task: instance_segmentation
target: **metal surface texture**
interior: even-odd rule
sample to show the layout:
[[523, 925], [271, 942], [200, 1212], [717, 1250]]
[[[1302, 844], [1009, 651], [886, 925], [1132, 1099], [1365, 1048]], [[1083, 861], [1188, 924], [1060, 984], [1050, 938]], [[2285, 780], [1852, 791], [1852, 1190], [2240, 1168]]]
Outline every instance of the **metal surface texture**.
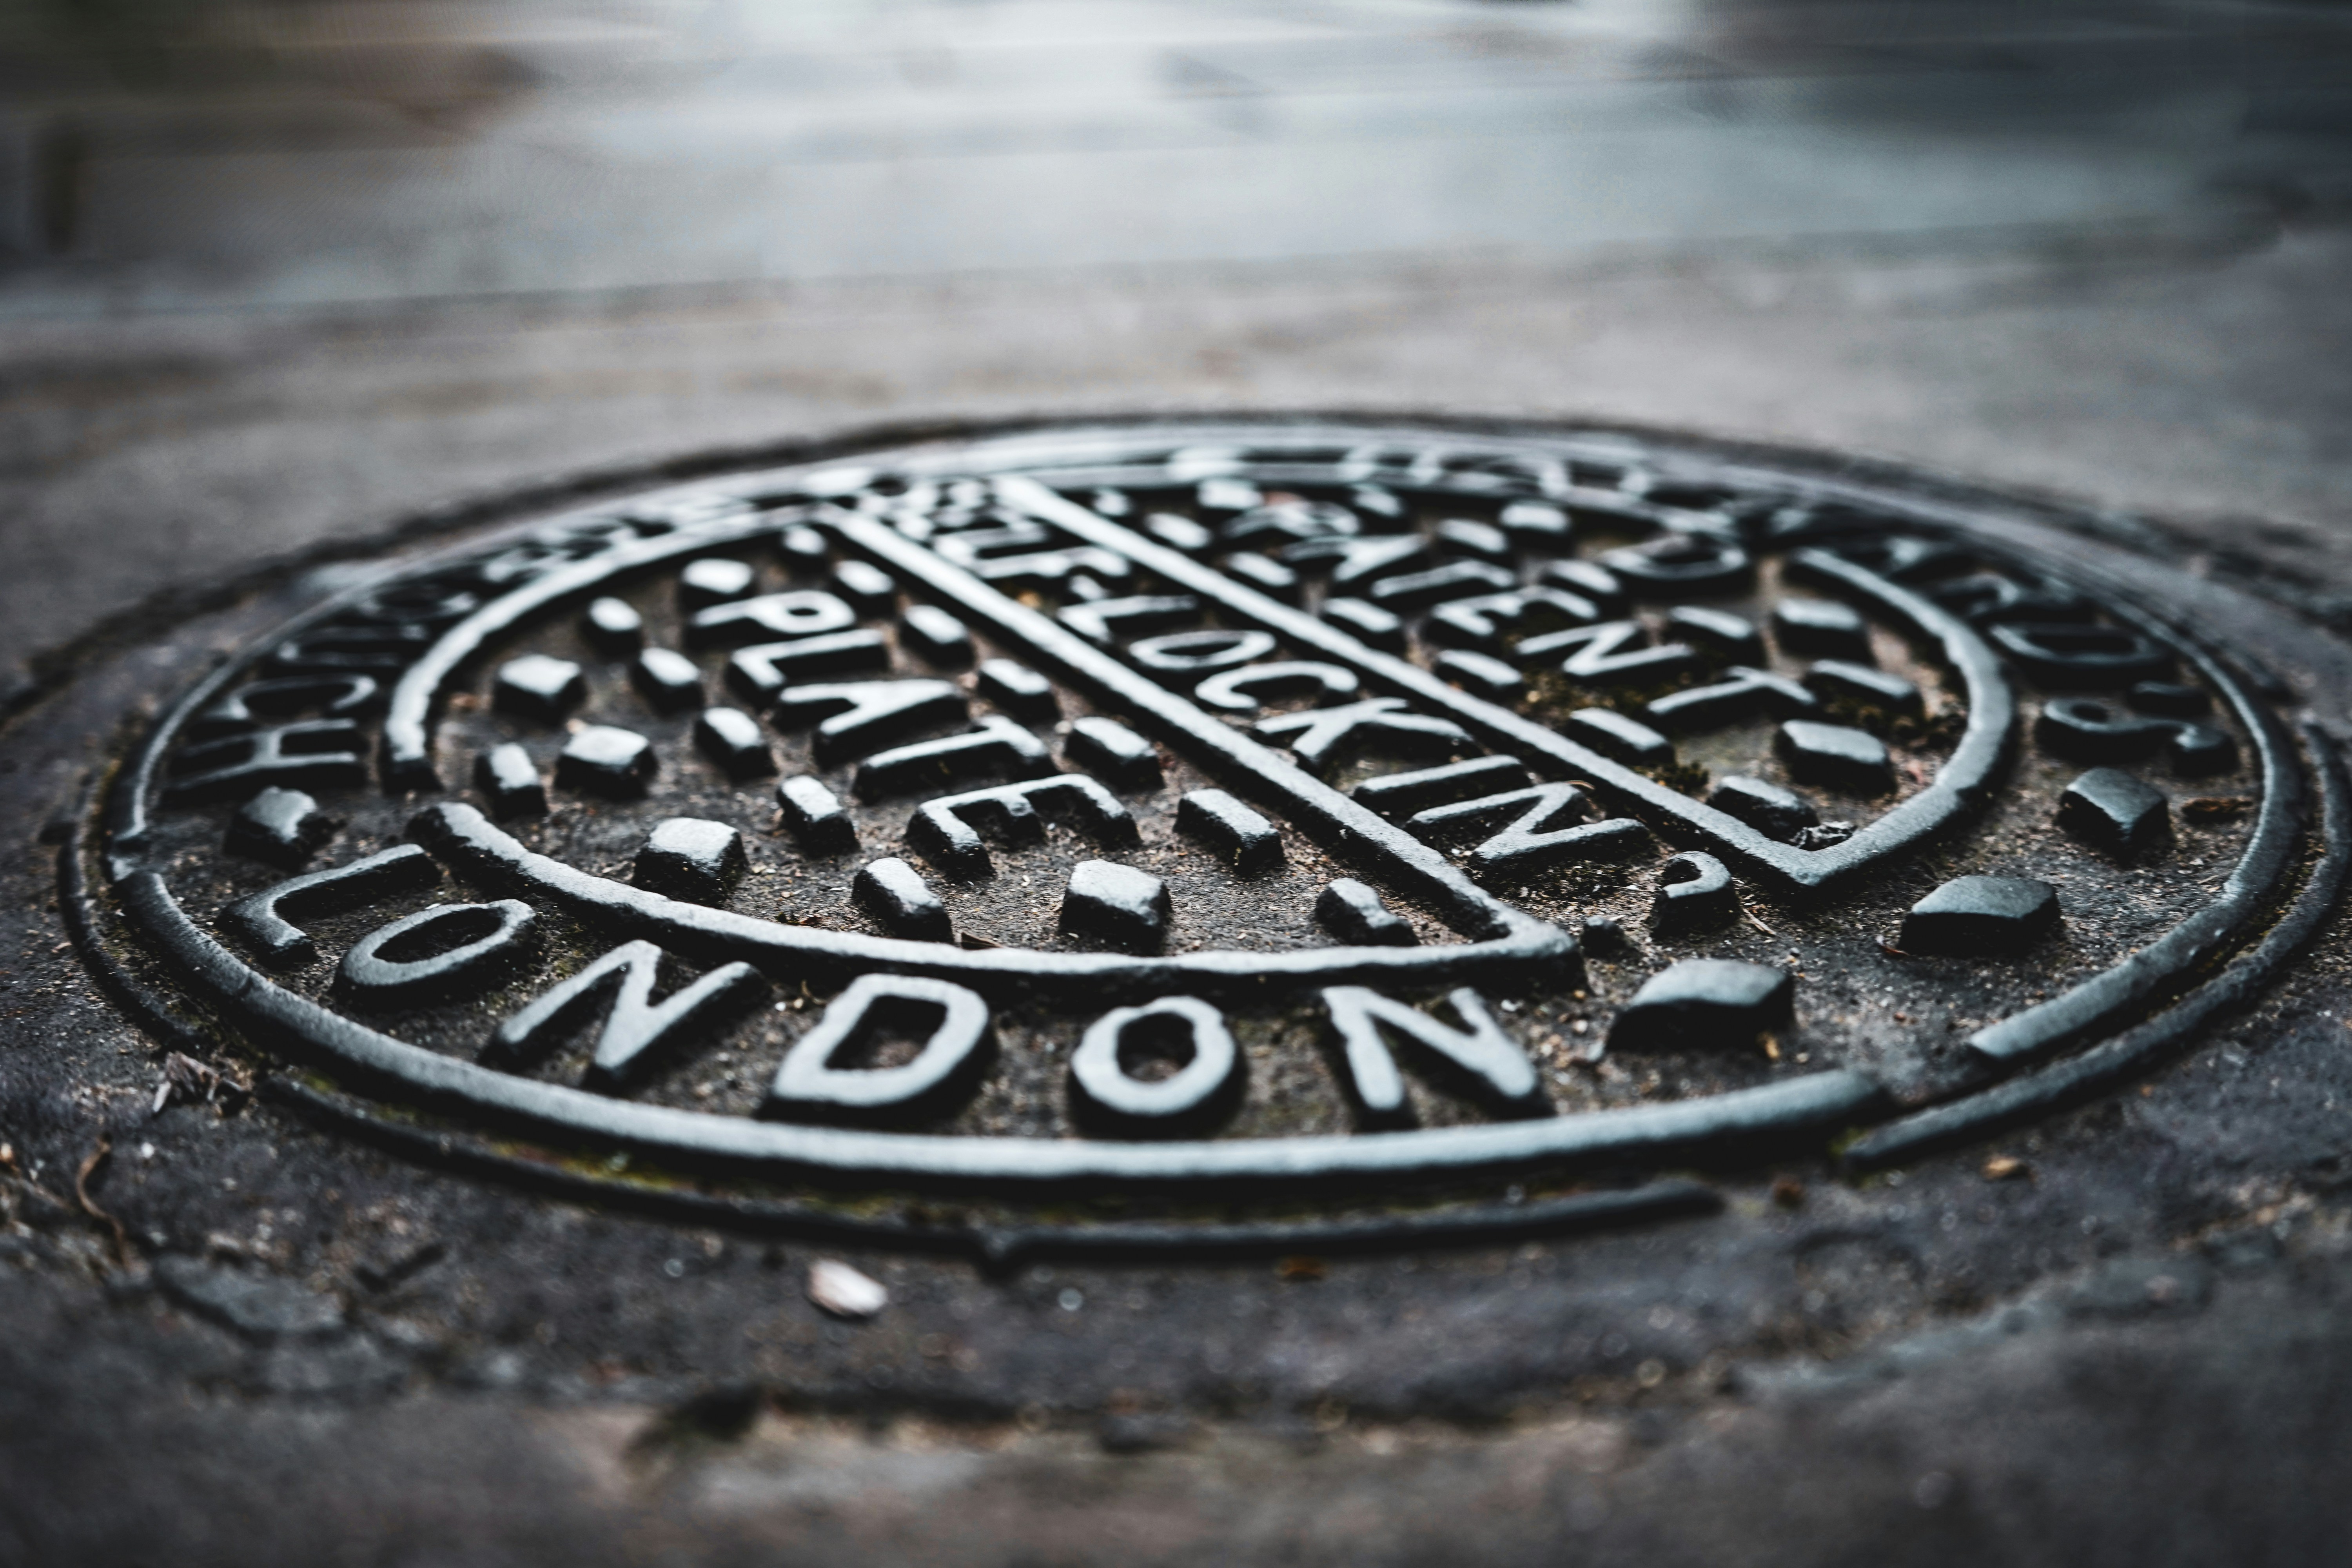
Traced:
[[[66, 859], [96, 961], [191, 1036], [216, 1026], [314, 1075], [306, 1103], [432, 1123], [493, 1165], [558, 1160], [630, 1204], [709, 1205], [935, 1249], [1223, 1250], [1289, 1233], [1413, 1243], [1436, 1225], [1543, 1231], [1581, 1184], [1809, 1154], [1874, 1169], [2082, 1098], [2254, 997], [2335, 906], [2342, 791], [2328, 739], [2281, 719], [2278, 679], [2145, 589], [2032, 542], [2048, 521], [1662, 438], [1307, 419], [1055, 427], [719, 477], [537, 521], [373, 575], [242, 648], [173, 702], [135, 748]], [[1162, 998], [1243, 1041], [1231, 1071], [1150, 1115], [1096, 1118], [1070, 1053], [1113, 1006]], [[2162, 826], [2158, 847], [2119, 853], [2065, 805], [2090, 763], [2135, 764]], [[2023, 875], [2046, 891], [2016, 941], [1990, 913], [1927, 952], [1924, 894]], [[264, 866], [231, 823], [248, 797], [309, 787], [335, 837]], [[737, 752], [628, 675], [643, 646], [684, 647], [692, 700], [750, 709]], [[1178, 809], [1207, 786], [1273, 815], [1279, 852], [1244, 874], [1210, 818]], [[796, 835], [778, 773], [845, 814], [846, 838]], [[1143, 1102], [1203, 1047], [1198, 1038], [1115, 1068]], [[1084, 907], [1079, 867], [1109, 863], [1158, 905]], [[1407, 940], [1370, 945], [1332, 906], [1343, 883]], [[583, 740], [631, 737], [626, 774], [571, 771]], [[620, 942], [646, 946], [629, 1000], [563, 978], [619, 972]], [[892, 855], [925, 923], [862, 890]], [[1353, 605], [1388, 603], [1405, 640], [1374, 647]], [[1079, 739], [1139, 732], [1122, 773]], [[534, 776], [494, 787], [490, 759], [520, 745]], [[1008, 662], [1048, 679], [1013, 689], [962, 671]], [[887, 1008], [847, 981], [904, 976]]]

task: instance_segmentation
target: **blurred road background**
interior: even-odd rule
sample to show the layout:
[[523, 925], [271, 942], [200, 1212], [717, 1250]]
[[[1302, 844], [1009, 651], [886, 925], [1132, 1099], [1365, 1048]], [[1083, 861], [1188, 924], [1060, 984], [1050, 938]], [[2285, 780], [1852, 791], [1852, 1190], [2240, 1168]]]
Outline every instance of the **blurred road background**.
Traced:
[[2352, 5], [1999, 0], [16, 0], [0, 29], [0, 670], [149, 599], [541, 476], [902, 421], [1153, 409], [1341, 407], [1613, 418], [1849, 449], [2158, 516], [2352, 573]]

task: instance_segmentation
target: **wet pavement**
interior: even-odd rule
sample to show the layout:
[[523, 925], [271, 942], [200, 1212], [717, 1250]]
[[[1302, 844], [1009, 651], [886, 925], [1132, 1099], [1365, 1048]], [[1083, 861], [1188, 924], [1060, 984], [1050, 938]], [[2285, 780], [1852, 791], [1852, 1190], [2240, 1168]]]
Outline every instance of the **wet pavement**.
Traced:
[[0, 661], [19, 661], [145, 599], [545, 477], [906, 421], [1160, 408], [1363, 406], [1608, 417], [1864, 451], [2201, 523], [2326, 531], [2346, 500], [2342, 261], [2347, 33], [2327, 7], [1952, 7], [1480, 5], [437, 7], [385, 4], [259, 10], [108, 70], [52, 39], [15, 39], [5, 205], [17, 227], [0, 280], [9, 455], [0, 478], [14, 577], [0, 588]]

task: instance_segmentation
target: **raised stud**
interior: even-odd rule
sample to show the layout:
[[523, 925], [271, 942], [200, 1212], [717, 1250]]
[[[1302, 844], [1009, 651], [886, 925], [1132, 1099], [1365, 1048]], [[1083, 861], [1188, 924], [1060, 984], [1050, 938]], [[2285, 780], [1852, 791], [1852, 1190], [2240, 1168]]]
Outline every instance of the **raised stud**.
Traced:
[[498, 710], [547, 722], [558, 722], [586, 696], [586, 684], [580, 666], [571, 661], [540, 654], [528, 654], [509, 661], [500, 668], [494, 680], [493, 703]]
[[776, 763], [767, 738], [757, 721], [739, 710], [724, 706], [707, 709], [698, 718], [694, 731], [696, 742], [702, 752], [731, 775], [739, 778], [763, 777], [776, 772]]
[[1794, 981], [1789, 973], [1775, 967], [1735, 960], [1695, 959], [1680, 961], [1647, 981], [1612, 1023], [1609, 1042], [1615, 1047], [1718, 1048], [1751, 1045], [1762, 1032], [1789, 1025], [1793, 1016]]
[[824, 533], [817, 529], [804, 525], [795, 525], [783, 529], [778, 539], [778, 547], [787, 563], [797, 571], [823, 571], [830, 558], [830, 548]]
[[1161, 782], [1161, 763], [1158, 751], [1150, 742], [1118, 721], [1097, 715], [1075, 720], [1065, 742], [1066, 759], [1074, 766], [1097, 776], [1117, 789], [1131, 792], [1156, 789]]
[[867, 561], [850, 560], [835, 566], [830, 589], [863, 615], [878, 616], [889, 615], [896, 606], [897, 583], [888, 574]]
[[857, 847], [854, 825], [835, 795], [818, 780], [803, 774], [783, 779], [776, 788], [782, 826], [792, 833], [804, 855], [829, 855], [847, 852]]
[[691, 612], [749, 596], [757, 580], [754, 569], [744, 562], [713, 557], [690, 563], [678, 574], [678, 595], [682, 609]]
[[660, 712], [678, 711], [701, 704], [705, 695], [701, 670], [695, 661], [670, 648], [651, 647], [645, 649], [630, 666], [631, 682], [652, 708]]
[[613, 726], [587, 725], [569, 737], [557, 760], [555, 776], [558, 785], [625, 800], [641, 797], [658, 765], [652, 742], [642, 735]]
[[632, 878], [636, 886], [669, 897], [706, 905], [720, 905], [749, 865], [740, 832], [730, 826], [703, 819], [674, 817], [658, 822], [635, 858]]
[[1163, 948], [1172, 916], [1172, 904], [1162, 879], [1134, 868], [1097, 859], [1080, 861], [1071, 876], [1060, 911], [1060, 929], [1087, 944], [1141, 954], [1158, 953]]
[[583, 630], [587, 640], [601, 651], [613, 654], [627, 653], [640, 646], [644, 628], [643, 616], [628, 602], [606, 595], [592, 601], [583, 616]]
[[1766, 837], [1785, 843], [1793, 842], [1798, 834], [1820, 821], [1815, 807], [1792, 792], [1748, 775], [1735, 775], [1723, 779], [1706, 798], [1707, 805], [1756, 829]]
[[2029, 879], [1973, 875], [1946, 882], [1909, 909], [1898, 942], [1907, 952], [1972, 957], [2013, 953], [2032, 945], [2060, 924], [2061, 910], [2055, 889], [2049, 882]]
[[475, 768], [475, 785], [488, 801], [494, 815], [502, 819], [541, 816], [547, 812], [548, 803], [544, 784], [530, 753], [519, 743], [508, 742], [490, 748], [478, 755]]
[[2061, 829], [2094, 847], [2122, 856], [2137, 855], [2158, 846], [2169, 835], [2170, 825], [2168, 797], [2132, 774], [2117, 768], [2104, 767], [2089, 770], [2073, 782], [2061, 795], [2056, 816]]
[[878, 859], [861, 868], [853, 881], [853, 897], [859, 907], [893, 936], [912, 940], [945, 942], [952, 940], [950, 916], [944, 903], [909, 863], [896, 857]]
[[1803, 721], [1782, 722], [1775, 735], [1775, 750], [1793, 778], [1800, 781], [1864, 796], [1891, 793], [1895, 786], [1892, 761], [1883, 742], [1861, 730]]

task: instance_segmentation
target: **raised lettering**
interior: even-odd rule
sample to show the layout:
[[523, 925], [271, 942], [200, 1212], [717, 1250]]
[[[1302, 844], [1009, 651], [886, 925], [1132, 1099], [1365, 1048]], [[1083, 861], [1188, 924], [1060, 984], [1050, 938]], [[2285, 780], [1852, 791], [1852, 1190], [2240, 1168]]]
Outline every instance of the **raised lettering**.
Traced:
[[346, 952], [337, 975], [338, 988], [354, 1000], [380, 1006], [412, 1006], [478, 994], [508, 976], [535, 951], [537, 914], [530, 906], [513, 899], [488, 903], [437, 906], [385, 924], [363, 937]]
[[583, 1086], [604, 1092], [620, 1092], [638, 1083], [681, 1040], [756, 1004], [769, 989], [749, 963], [735, 962], [704, 974], [656, 1004], [652, 999], [663, 951], [649, 941], [627, 942], [543, 994], [502, 1022], [479, 1054], [483, 1063], [508, 1070], [523, 1070], [603, 1009], [592, 1061]]
[[965, 880], [989, 876], [994, 868], [981, 832], [966, 816], [979, 816], [1003, 841], [1015, 845], [1040, 842], [1045, 835], [1038, 804], [1069, 814], [1097, 844], [1122, 847], [1140, 841], [1134, 817], [1105, 785], [1083, 774], [1066, 773], [935, 799], [917, 808], [907, 828], [907, 839], [945, 873]]
[[267, 963], [279, 968], [310, 963], [319, 955], [310, 937], [292, 922], [357, 908], [391, 897], [428, 889], [438, 884], [441, 869], [423, 849], [414, 845], [403, 845], [346, 865], [293, 878], [226, 906], [218, 918], [221, 928]]
[[1523, 1114], [1544, 1110], [1538, 1074], [1523, 1050], [1496, 1026], [1477, 991], [1465, 987], [1450, 992], [1447, 1001], [1463, 1026], [1457, 1029], [1411, 1005], [1365, 987], [1334, 987], [1321, 993], [1339, 1045], [1347, 1087], [1366, 1124], [1377, 1127], [1411, 1125], [1413, 1117], [1396, 1060], [1382, 1035], [1385, 1030], [1419, 1047], [1422, 1063], [1454, 1088], [1499, 1110]]
[[[1196, 1133], [1231, 1111], [1244, 1086], [1244, 1059], [1218, 1009], [1194, 997], [1166, 997], [1145, 1005], [1117, 1009], [1096, 1021], [1086, 1032], [1069, 1064], [1074, 1102], [1079, 1121], [1089, 1130], [1131, 1137], [1160, 1137]], [[1155, 1056], [1171, 1062], [1175, 1070], [1153, 1081], [1136, 1076], [1129, 1062]]]
[[[868, 973], [856, 980], [834, 1001], [817, 1024], [787, 1052], [772, 1083], [762, 1115], [855, 1122], [920, 1121], [945, 1113], [965, 1099], [988, 1064], [992, 1040], [989, 1008], [979, 994], [947, 982]], [[836, 1067], [834, 1059], [882, 1027], [925, 1027], [929, 1031], [912, 1058], [898, 1066], [866, 1068]]]
[[1592, 806], [1583, 789], [1571, 784], [1551, 783], [1419, 812], [1404, 823], [1408, 830], [1438, 841], [1464, 837], [1507, 820], [1509, 825], [1477, 845], [1467, 860], [1473, 872], [1486, 880], [1520, 881], [1562, 863], [1631, 853], [1649, 842], [1648, 829], [1633, 817], [1586, 823]]

